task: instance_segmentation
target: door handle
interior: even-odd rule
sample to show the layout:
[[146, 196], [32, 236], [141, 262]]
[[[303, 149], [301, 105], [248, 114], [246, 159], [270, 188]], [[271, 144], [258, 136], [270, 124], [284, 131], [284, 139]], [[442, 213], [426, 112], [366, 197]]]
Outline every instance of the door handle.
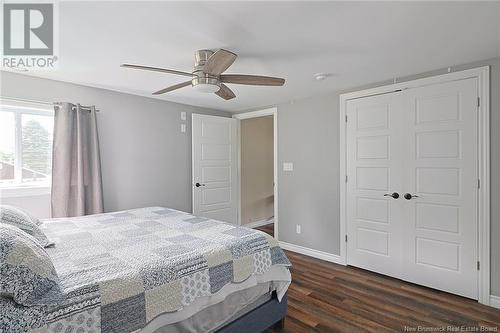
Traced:
[[412, 198], [416, 198], [420, 197], [417, 195], [413, 195], [409, 193], [406, 193], [404, 196], [405, 199], [407, 200], [411, 200]]
[[384, 194], [385, 197], [391, 197], [395, 199], [398, 199], [399, 197], [399, 193], [395, 192], [391, 193], [393, 194]]
[[205, 186], [207, 185], [204, 184], [200, 184], [198, 181], [195, 185], [196, 187]]

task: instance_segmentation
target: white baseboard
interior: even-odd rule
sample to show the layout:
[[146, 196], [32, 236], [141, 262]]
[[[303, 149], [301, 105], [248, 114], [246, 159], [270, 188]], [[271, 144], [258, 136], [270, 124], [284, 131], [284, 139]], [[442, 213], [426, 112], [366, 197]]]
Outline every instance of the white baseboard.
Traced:
[[255, 228], [270, 224], [274, 223], [274, 219], [268, 219], [270, 220], [266, 220], [256, 221], [251, 223], [243, 224], [241, 226], [249, 228]]
[[500, 308], [500, 296], [490, 295], [490, 306], [497, 308]]
[[340, 255], [331, 254], [326, 252], [313, 249], [293, 244], [287, 243], [279, 240], [280, 247], [286, 250], [302, 254], [323, 260], [338, 264], [345, 265], [345, 264], [341, 259]]

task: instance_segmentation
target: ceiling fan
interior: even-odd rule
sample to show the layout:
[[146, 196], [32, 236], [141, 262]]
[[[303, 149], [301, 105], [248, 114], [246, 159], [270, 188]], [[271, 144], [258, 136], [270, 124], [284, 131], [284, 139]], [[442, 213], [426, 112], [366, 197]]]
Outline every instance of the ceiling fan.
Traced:
[[160, 90], [153, 93], [153, 95], [158, 95], [191, 85], [195, 89], [202, 92], [213, 93], [226, 100], [236, 97], [234, 93], [225, 83], [265, 86], [281, 86], [285, 84], [285, 79], [273, 77], [251, 75], [233, 74], [221, 74], [225, 71], [232, 65], [237, 56], [235, 53], [222, 49], [220, 49], [215, 52], [211, 50], [200, 50], [195, 52], [195, 63], [192, 73], [162, 68], [130, 64], [122, 64], [121, 67], [153, 71], [179, 75], [190, 77], [189, 81], [177, 84]]

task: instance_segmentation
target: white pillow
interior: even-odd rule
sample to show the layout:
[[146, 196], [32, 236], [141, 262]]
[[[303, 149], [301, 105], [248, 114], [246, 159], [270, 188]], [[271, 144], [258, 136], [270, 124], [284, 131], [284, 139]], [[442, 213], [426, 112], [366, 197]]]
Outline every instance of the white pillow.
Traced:
[[0, 205], [0, 222], [6, 224], [12, 225], [22, 230], [35, 238], [39, 242], [42, 247], [48, 247], [54, 245], [54, 243], [50, 241], [39, 227], [41, 223], [39, 219], [33, 216], [27, 212], [19, 208], [14, 207], [9, 205]]
[[12, 298], [17, 303], [26, 306], [45, 305], [54, 304], [64, 299], [57, 275], [51, 259], [46, 252], [34, 238], [18, 228], [11, 225], [0, 223], [0, 295]]

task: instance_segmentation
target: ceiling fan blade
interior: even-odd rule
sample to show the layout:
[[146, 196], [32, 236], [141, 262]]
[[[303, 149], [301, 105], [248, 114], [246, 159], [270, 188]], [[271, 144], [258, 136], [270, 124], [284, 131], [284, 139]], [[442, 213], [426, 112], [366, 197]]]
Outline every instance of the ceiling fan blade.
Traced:
[[174, 70], [162, 68], [139, 65], [127, 64], [122, 64], [121, 67], [128, 68], [144, 70], [154, 71], [172, 74], [187, 76], [192, 77], [193, 75], [194, 74], [175, 70]]
[[187, 81], [185, 82], [168, 87], [160, 90], [153, 93], [153, 95], [157, 95], [161, 94], [178, 89], [186, 86], [191, 85], [191, 81]]
[[223, 84], [221, 84], [220, 89], [219, 91], [215, 92], [215, 94], [226, 100], [228, 100], [236, 97], [234, 93], [230, 88]]
[[220, 76], [221, 82], [228, 83], [250, 85], [273, 86], [281, 86], [285, 84], [285, 79], [281, 78], [262, 76], [251, 75], [231, 74], [225, 74]]
[[233, 63], [237, 57], [237, 55], [229, 51], [222, 49], [220, 49], [210, 56], [206, 62], [203, 68], [203, 72], [207, 74], [214, 75], [219, 75], [229, 68]]

